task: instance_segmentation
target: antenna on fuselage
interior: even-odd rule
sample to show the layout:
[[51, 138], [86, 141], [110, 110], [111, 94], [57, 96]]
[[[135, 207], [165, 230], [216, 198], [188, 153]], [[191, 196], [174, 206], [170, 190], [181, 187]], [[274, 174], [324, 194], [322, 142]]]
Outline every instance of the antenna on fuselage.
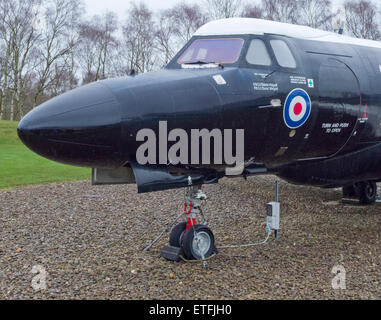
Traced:
[[136, 70], [135, 69], [131, 69], [129, 70], [128, 70], [127, 74], [128, 76], [132, 76], [132, 77], [136, 75]]

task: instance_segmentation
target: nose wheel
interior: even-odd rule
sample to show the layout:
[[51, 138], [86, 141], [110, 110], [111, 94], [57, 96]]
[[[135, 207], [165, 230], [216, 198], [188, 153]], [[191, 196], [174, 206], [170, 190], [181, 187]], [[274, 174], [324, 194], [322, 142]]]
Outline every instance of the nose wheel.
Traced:
[[185, 233], [184, 240], [182, 246], [184, 253], [188, 259], [193, 260], [204, 260], [212, 256], [216, 252], [215, 241], [213, 233], [207, 226], [201, 225], [197, 225], [190, 229]]
[[182, 249], [186, 259], [193, 260], [202, 260], [211, 257], [216, 251], [215, 240], [213, 232], [207, 226], [203, 225], [197, 225], [187, 230], [187, 223], [185, 222], [174, 227], [170, 235], [170, 240], [169, 242], [170, 246]]

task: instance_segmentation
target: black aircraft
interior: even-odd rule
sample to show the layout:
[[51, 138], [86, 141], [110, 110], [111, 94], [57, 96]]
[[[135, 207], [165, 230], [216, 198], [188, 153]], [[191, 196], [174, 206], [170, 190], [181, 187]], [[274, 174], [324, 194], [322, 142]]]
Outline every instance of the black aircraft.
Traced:
[[[381, 42], [356, 39], [311, 28], [255, 19], [234, 18], [211, 22], [202, 27], [162, 71], [101, 81], [81, 87], [51, 100], [30, 112], [21, 122], [18, 129], [19, 136], [26, 146], [43, 157], [66, 164], [93, 168], [93, 184], [118, 184], [137, 183], [139, 193], [178, 188], [188, 188], [188, 198], [185, 210], [188, 220], [173, 229], [170, 240], [172, 247], [182, 247], [187, 258], [196, 259], [208, 257], [215, 251], [213, 233], [205, 226], [196, 224], [196, 215], [200, 213], [201, 185], [215, 183], [227, 175], [227, 163], [214, 162], [201, 164], [190, 160], [191, 152], [189, 143], [189, 163], [175, 163], [170, 159], [163, 163], [155, 153], [157, 164], [138, 164], [137, 151], [143, 143], [136, 138], [141, 129], [149, 129], [158, 136], [162, 134], [159, 123], [165, 122], [168, 131], [180, 128], [190, 136], [193, 129], [244, 130], [244, 162], [239, 177], [268, 174], [273, 174], [291, 183], [326, 188], [343, 188], [345, 197], [357, 197], [364, 205], [376, 202], [377, 182], [381, 181], [381, 48]], [[168, 150], [176, 141], [169, 141], [156, 147]], [[232, 150], [237, 152], [237, 146], [233, 145]]]

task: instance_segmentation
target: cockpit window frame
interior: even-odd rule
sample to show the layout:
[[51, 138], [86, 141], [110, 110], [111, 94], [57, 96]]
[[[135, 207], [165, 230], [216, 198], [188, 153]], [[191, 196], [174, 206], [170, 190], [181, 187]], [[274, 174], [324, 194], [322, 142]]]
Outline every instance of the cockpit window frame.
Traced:
[[[211, 36], [193, 36], [187, 43], [173, 58], [165, 67], [167, 69], [182, 69], [182, 65], [177, 63], [178, 60], [194, 41], [200, 39], [209, 39], [238, 38], [243, 39], [244, 43], [238, 60], [232, 64], [226, 64], [225, 67], [234, 68], [241, 68], [263, 70], [272, 72], [273, 71], [284, 71], [290, 73], [300, 73], [303, 69], [303, 61], [291, 38], [283, 36], [273, 35], [265, 34], [267, 35], [255, 35], [249, 34], [245, 35], [239, 34], [231, 34], [233, 35]], [[258, 39], [264, 42], [272, 61], [272, 66], [254, 65], [250, 64], [246, 61], [246, 57], [251, 41], [251, 40]], [[279, 65], [277, 61], [273, 50], [270, 44], [270, 40], [274, 40], [272, 39], [283, 40], [288, 45], [296, 61], [297, 67], [295, 68], [286, 68]]]
[[189, 46], [188, 46], [176, 60], [177, 64], [181, 65], [185, 64], [180, 62], [180, 60], [183, 56], [184, 54], [194, 43], [202, 41], [218, 41], [226, 39], [227, 40], [242, 40], [242, 44], [240, 50], [240, 51], [235, 61], [225, 61], [221, 62], [217, 61], [218, 64], [228, 65], [232, 65], [240, 61], [242, 55], [242, 51], [244, 50], [246, 42], [246, 38], [245, 40], [244, 37], [233, 36], [227, 37], [218, 37], [214, 36], [216, 37], [201, 38], [197, 38], [190, 42]]
[[182, 69], [182, 65], [177, 63], [179, 59], [183, 54], [191, 45], [195, 40], [202, 39], [223, 39], [236, 38], [243, 39], [244, 41], [240, 54], [236, 62], [231, 64], [226, 64], [225, 66], [230, 68], [230, 67], [234, 68], [238, 67], [242, 67], [242, 62], [247, 51], [247, 44], [249, 39], [250, 39], [249, 35], [242, 35], [236, 34], [238, 35], [232, 35], [210, 36], [195, 36], [191, 38], [188, 42], [173, 58], [167, 65], [165, 68], [168, 69]]

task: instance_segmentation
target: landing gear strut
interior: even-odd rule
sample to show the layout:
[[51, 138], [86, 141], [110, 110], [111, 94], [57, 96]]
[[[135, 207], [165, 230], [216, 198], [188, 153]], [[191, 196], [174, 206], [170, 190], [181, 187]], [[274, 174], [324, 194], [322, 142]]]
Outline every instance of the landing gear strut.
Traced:
[[343, 187], [343, 199], [344, 201], [349, 200], [355, 200], [361, 204], [364, 205], [369, 205], [375, 203], [377, 199], [377, 186], [376, 182], [372, 181], [363, 181], [365, 182], [360, 182], [355, 184], [351, 186]]
[[179, 247], [183, 250], [185, 257], [190, 260], [204, 260], [210, 257], [216, 252], [215, 241], [213, 233], [206, 225], [198, 225], [197, 220], [198, 216], [203, 215], [201, 207], [201, 201], [207, 199], [206, 194], [202, 191], [200, 186], [194, 186], [188, 188], [186, 192], [186, 200], [184, 206], [184, 213], [186, 220], [186, 222], [179, 224], [172, 230], [170, 238], [170, 245]]

